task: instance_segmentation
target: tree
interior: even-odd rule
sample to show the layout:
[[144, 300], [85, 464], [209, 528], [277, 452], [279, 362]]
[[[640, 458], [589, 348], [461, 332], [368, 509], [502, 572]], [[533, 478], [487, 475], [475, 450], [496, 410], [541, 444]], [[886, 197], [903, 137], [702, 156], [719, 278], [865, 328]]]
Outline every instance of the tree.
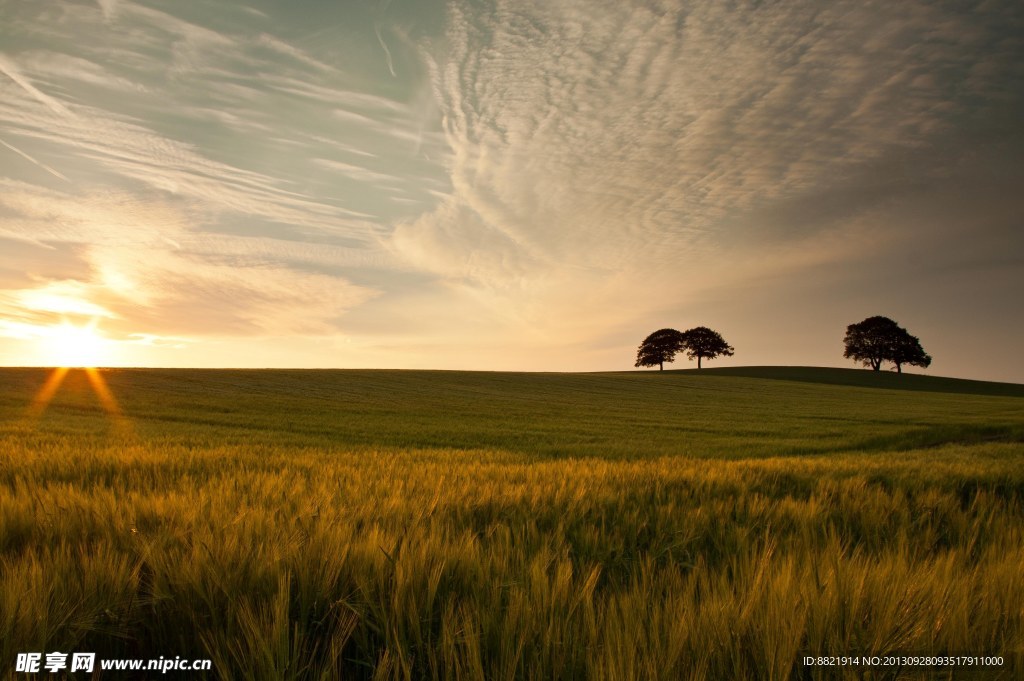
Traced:
[[734, 348], [728, 345], [722, 336], [718, 332], [702, 326], [685, 331], [682, 335], [683, 345], [689, 359], [697, 359], [700, 370], [702, 358], [714, 359], [719, 356], [733, 356]]
[[889, 318], [881, 316], [872, 316], [859, 323], [849, 325], [844, 340], [845, 347], [844, 356], [869, 366], [875, 371], [879, 371], [883, 362], [889, 361], [894, 364], [897, 372], [902, 373], [902, 365], [906, 364], [924, 367], [930, 366], [931, 357], [925, 353], [918, 338]]
[[682, 335], [678, 330], [666, 328], [654, 332], [644, 339], [638, 350], [635, 367], [659, 366], [662, 371], [664, 362], [673, 362], [676, 353], [683, 349]]
[[918, 338], [901, 328], [899, 336], [895, 339], [892, 349], [892, 354], [888, 359], [893, 362], [898, 373], [902, 373], [902, 365], [905, 364], [927, 368], [933, 359], [923, 349]]
[[849, 325], [844, 340], [845, 348], [843, 357], [852, 359], [870, 367], [875, 371], [879, 371], [882, 363], [888, 358], [893, 338], [897, 336], [900, 327], [891, 319], [881, 316], [872, 316], [859, 323]]

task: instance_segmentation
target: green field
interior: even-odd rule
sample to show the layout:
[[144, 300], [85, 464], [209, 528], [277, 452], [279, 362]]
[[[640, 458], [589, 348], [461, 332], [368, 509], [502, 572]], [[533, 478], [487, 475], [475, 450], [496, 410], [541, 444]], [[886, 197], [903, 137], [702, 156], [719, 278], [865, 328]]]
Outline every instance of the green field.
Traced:
[[[102, 373], [120, 409], [108, 414], [81, 371], [72, 371], [45, 410], [29, 407], [49, 375], [45, 370], [0, 369], [0, 663], [10, 678], [21, 652], [93, 651], [101, 658], [212, 658], [215, 679], [1014, 679], [1024, 677], [1024, 386], [836, 369], [754, 367], [687, 371], [563, 374], [383, 371], [108, 370]], [[1001, 667], [806, 667], [803, 655], [999, 655]], [[112, 671], [100, 678], [132, 678]]]

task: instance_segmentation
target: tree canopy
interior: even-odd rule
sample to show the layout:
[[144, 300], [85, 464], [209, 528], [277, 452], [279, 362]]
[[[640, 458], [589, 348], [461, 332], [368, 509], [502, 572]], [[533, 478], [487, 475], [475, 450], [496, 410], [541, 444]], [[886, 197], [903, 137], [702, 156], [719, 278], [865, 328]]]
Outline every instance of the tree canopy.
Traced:
[[932, 358], [924, 351], [918, 339], [891, 319], [881, 316], [872, 316], [858, 323], [849, 325], [846, 330], [844, 357], [852, 359], [870, 367], [875, 371], [879, 371], [883, 362], [888, 361], [893, 363], [898, 373], [902, 373], [903, 364], [925, 367], [929, 366]]
[[918, 338], [909, 334], [905, 329], [901, 329], [901, 333], [895, 340], [892, 350], [892, 354], [888, 359], [893, 362], [898, 373], [902, 373], [902, 365], [906, 364], [926, 368], [931, 364], [932, 358], [923, 349]]
[[690, 360], [697, 358], [699, 370], [703, 358], [713, 359], [719, 356], [733, 356], [734, 348], [726, 343], [723, 337], [717, 332], [706, 327], [700, 326], [688, 330], [682, 333], [683, 345]]
[[659, 366], [662, 371], [664, 362], [672, 362], [677, 352], [683, 350], [683, 334], [676, 329], [666, 328], [654, 332], [645, 338], [638, 350], [635, 367]]

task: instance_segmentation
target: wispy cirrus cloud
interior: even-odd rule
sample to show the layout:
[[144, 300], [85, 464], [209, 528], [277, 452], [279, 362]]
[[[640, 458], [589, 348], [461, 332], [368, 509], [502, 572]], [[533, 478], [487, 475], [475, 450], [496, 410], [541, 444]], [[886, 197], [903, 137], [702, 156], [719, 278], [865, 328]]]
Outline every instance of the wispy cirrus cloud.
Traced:
[[[492, 227], [515, 241], [550, 254], [598, 264], [621, 261], [624, 250], [648, 266], [654, 244], [667, 257], [720, 238], [729, 216], [781, 198], [789, 198], [849, 179], [873, 162], [942, 141], [969, 112], [998, 105], [991, 89], [981, 84], [957, 98], [949, 94], [967, 85], [981, 63], [1002, 71], [1014, 68], [985, 54], [986, 32], [959, 24], [964, 16], [916, 2], [892, 6], [840, 3], [814, 12], [802, 3], [731, 8], [717, 3], [653, 3], [647, 7], [562, 3], [555, 5], [496, 2], [489, 13], [455, 1], [446, 52], [438, 56], [434, 69], [454, 157], [450, 172], [460, 200]], [[602, 236], [579, 249], [581, 235]]]
[[[208, 203], [212, 208], [242, 212], [283, 222], [333, 230], [347, 230], [352, 237], [366, 233], [366, 227], [357, 221], [367, 216], [289, 189], [288, 181], [212, 159], [198, 151], [196, 147], [155, 132], [138, 120], [88, 106], [51, 108], [59, 116], [48, 116], [32, 100], [13, 96], [0, 106], [0, 113], [9, 129], [22, 137], [69, 148], [81, 159], [94, 162], [110, 173], [165, 191]], [[21, 81], [32, 87], [27, 78], [18, 74]], [[18, 73], [9, 64], [7, 71]], [[34, 100], [40, 99], [28, 90]]]
[[119, 0], [96, 0], [103, 14], [105, 20], [110, 21], [115, 18], [118, 12]]
[[0, 144], [32, 163], [54, 176], [69, 183], [69, 179], [59, 172], [47, 165], [39, 161], [23, 151], [1, 139], [0, 140]]
[[32, 84], [30, 80], [23, 75], [18, 67], [5, 55], [0, 54], [0, 71], [29, 96], [49, 109], [55, 114], [66, 117], [72, 115], [65, 105], [58, 100], [44, 93]]
[[[82, 147], [103, 163], [121, 162], [114, 172], [165, 188], [183, 186], [181, 169], [196, 167], [192, 179], [207, 197], [211, 192], [204, 178], [228, 178], [258, 167], [260, 191], [273, 193], [272, 201], [287, 202], [287, 187], [302, 181], [294, 175], [308, 170], [298, 152], [312, 148], [311, 134], [345, 145], [344, 137], [361, 138], [360, 126], [370, 133], [379, 151], [363, 150], [382, 157], [408, 156], [405, 141], [421, 142], [423, 134], [416, 112], [396, 100], [343, 86], [352, 79], [347, 74], [264, 30], [270, 27], [258, 21], [235, 25], [231, 32], [213, 29], [137, 3], [120, 2], [117, 9], [116, 31], [85, 5], [40, 4], [56, 16], [41, 33], [52, 41], [61, 40], [73, 23], [77, 30], [104, 34], [106, 40], [76, 47], [77, 55], [55, 52], [42, 45], [6, 55], [1, 65], [15, 87], [4, 92], [11, 95], [0, 122], [20, 136], [31, 135], [47, 143]], [[280, 167], [273, 169], [250, 163], [263, 140], [296, 142]], [[180, 164], [168, 166], [168, 179], [152, 171], [165, 167], [165, 157], [155, 157], [149, 164], [137, 153], [145, 146], [177, 155]], [[362, 117], [340, 123], [323, 105], [327, 102]], [[325, 208], [323, 195], [305, 197], [298, 210]], [[244, 141], [257, 147], [243, 155], [225, 153], [227, 145]], [[46, 106], [66, 120], [46, 118], [31, 101]], [[68, 103], [43, 91], [74, 93]], [[135, 95], [109, 96], [112, 85]], [[257, 201], [250, 212], [264, 213], [270, 207]], [[379, 138], [381, 134], [393, 136], [405, 149]], [[297, 223], [301, 214], [273, 218]], [[277, 133], [253, 140], [252, 135], [272, 130]], [[88, 87], [104, 88], [100, 98]], [[173, 111], [166, 108], [168, 98], [176, 103]], [[272, 145], [264, 153], [280, 153]]]
[[23, 284], [0, 295], [0, 315], [43, 326], [68, 315], [105, 318], [104, 329], [125, 339], [138, 333], [139, 326], [156, 335], [185, 337], [237, 333], [270, 333], [286, 327], [296, 333], [332, 333], [344, 312], [375, 297], [375, 291], [328, 272], [340, 268], [379, 267], [388, 265], [362, 249], [261, 238], [197, 233], [190, 228], [191, 219], [172, 204], [139, 200], [128, 194], [105, 195], [85, 203], [53, 193], [40, 194], [28, 188], [6, 186], [0, 206], [21, 218], [13, 223], [16, 229], [0, 230], [0, 239], [33, 235], [39, 248], [53, 248], [62, 243], [83, 245], [78, 255], [88, 273], [77, 279], [61, 280], [27, 271]]
[[[410, 208], [389, 202], [415, 192], [417, 178], [385, 170], [407, 156], [421, 125], [414, 109], [399, 100], [353, 88], [349, 75], [273, 32], [278, 28], [267, 14], [223, 7], [221, 18], [204, 22], [143, 4], [124, 0], [87, 5], [49, 2], [20, 7], [2, 31], [10, 36], [0, 57], [0, 150], [25, 163], [0, 182], [0, 246], [0, 313], [12, 334], [58, 322], [60, 317], [104, 310], [103, 330], [126, 342], [133, 338], [189, 338], [229, 335], [337, 335], [343, 314], [380, 294], [373, 286], [353, 283], [350, 272], [381, 282], [380, 270], [401, 272], [406, 267], [377, 245], [390, 213], [401, 216]], [[63, 310], [37, 305], [56, 287], [69, 291]], [[331, 112], [339, 107], [368, 114], [363, 121], [340, 121]], [[418, 175], [432, 173], [429, 162], [414, 159]], [[61, 253], [61, 273], [44, 265]], [[74, 40], [77, 35], [94, 35], [97, 40]], [[31, 175], [28, 166], [47, 173]], [[18, 32], [31, 24], [37, 31]]]

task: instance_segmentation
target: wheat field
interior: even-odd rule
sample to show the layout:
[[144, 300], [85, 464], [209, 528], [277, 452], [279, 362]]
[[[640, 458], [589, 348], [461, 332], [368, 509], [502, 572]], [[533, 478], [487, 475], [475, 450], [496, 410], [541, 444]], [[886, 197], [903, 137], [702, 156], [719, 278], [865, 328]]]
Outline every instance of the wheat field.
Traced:
[[[109, 370], [101, 373], [118, 405], [113, 413], [97, 398], [82, 372], [71, 372], [46, 408], [31, 403], [48, 378], [45, 370], [3, 369], [0, 417], [0, 659], [11, 679], [18, 652], [88, 650], [107, 657], [206, 657], [214, 671], [186, 678], [261, 679], [1014, 679], [1024, 672], [1024, 387], [819, 368], [748, 369], [604, 374], [525, 374], [464, 372]], [[998, 655], [1003, 664], [984, 668], [807, 666], [804, 655]]]

